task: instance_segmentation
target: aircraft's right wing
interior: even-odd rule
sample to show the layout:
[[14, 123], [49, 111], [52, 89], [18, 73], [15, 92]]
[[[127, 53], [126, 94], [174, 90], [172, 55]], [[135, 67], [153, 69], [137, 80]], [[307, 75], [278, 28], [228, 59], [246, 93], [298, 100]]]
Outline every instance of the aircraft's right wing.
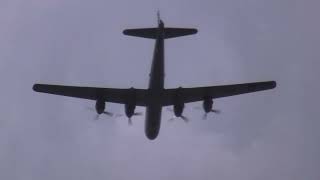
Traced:
[[188, 88], [184, 88], [166, 89], [164, 93], [163, 100], [163, 104], [164, 106], [173, 105], [174, 103], [174, 98], [179, 97], [184, 103], [188, 103], [192, 102], [201, 101], [206, 97], [213, 98], [211, 99], [230, 96], [242, 94], [265, 90], [272, 89], [276, 87], [276, 82], [274, 81], [267, 81], [265, 82], [260, 82], [240, 84], [228, 85], [216, 86], [204, 87]]

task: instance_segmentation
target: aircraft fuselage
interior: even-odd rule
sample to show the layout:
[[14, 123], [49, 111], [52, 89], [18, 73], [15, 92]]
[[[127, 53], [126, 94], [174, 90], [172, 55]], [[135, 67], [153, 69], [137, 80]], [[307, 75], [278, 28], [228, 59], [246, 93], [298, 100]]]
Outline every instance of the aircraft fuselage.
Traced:
[[146, 108], [145, 133], [146, 135], [151, 140], [155, 139], [158, 135], [160, 128], [161, 120], [162, 104], [161, 99], [164, 88], [164, 25], [161, 20], [158, 27], [157, 39], [156, 40], [152, 64], [148, 92], [149, 90], [149, 100], [148, 105]]

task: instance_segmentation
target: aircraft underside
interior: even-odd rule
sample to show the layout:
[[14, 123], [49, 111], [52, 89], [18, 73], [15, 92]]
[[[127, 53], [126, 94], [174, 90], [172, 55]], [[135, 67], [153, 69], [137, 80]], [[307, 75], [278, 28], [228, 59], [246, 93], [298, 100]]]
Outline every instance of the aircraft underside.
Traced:
[[97, 114], [104, 114], [111, 115], [111, 113], [105, 110], [105, 103], [107, 102], [123, 104], [125, 105], [125, 113], [131, 123], [131, 117], [138, 114], [135, 111], [136, 106], [142, 106], [146, 107], [145, 135], [151, 140], [155, 139], [159, 133], [161, 121], [162, 106], [173, 106], [173, 111], [176, 117], [179, 117], [186, 121], [187, 119], [183, 116], [184, 104], [199, 101], [203, 101], [203, 110], [205, 114], [212, 112], [216, 114], [217, 110], [213, 109], [213, 99], [260, 91], [276, 88], [276, 81], [270, 81], [239, 84], [212, 86], [204, 87], [178, 88], [164, 89], [164, 40], [167, 39], [198, 33], [196, 29], [179, 28], [171, 28], [165, 27], [163, 22], [158, 18], [158, 27], [153, 28], [133, 29], [129, 29], [122, 31], [126, 35], [134, 36], [156, 40], [153, 59], [150, 76], [149, 89], [141, 89], [129, 88], [125, 89], [113, 88], [83, 87], [43, 84], [34, 84], [33, 89], [34, 91], [39, 92], [86, 99], [97, 101], [95, 107]]

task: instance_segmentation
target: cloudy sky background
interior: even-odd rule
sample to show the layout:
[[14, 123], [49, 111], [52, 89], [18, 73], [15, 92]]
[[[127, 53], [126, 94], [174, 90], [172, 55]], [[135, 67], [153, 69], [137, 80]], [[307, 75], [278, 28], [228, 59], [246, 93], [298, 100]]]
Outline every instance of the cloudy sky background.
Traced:
[[[168, 179], [271, 180], [319, 180], [320, 125], [318, 116], [320, 64], [320, 44], [319, 1], [273, 0], [231, 0], [199, 1], [165, 0], [151, 1], [145, 0], [133, 1], [127, 0], [111, 1], [95, 0], [91, 1], [61, 0], [1, 0], [0, 5], [0, 80], [1, 84], [0, 105], [0, 179], [15, 180], [98, 179]], [[128, 127], [126, 118], [110, 118], [102, 116], [99, 121], [93, 121], [95, 114], [85, 108], [94, 106], [94, 102], [85, 100], [35, 93], [31, 88], [35, 82], [71, 85], [126, 88], [130, 87], [147, 88], [154, 41], [150, 40], [123, 36], [121, 31], [126, 28], [148, 27], [156, 26], [156, 10], [161, 9], [162, 18], [167, 26], [199, 28], [199, 34], [166, 41], [166, 88], [189, 87], [238, 83], [268, 80], [276, 80], [279, 86], [274, 90], [216, 100], [214, 106], [224, 112], [219, 116], [209, 115], [207, 121], [201, 121], [202, 112], [193, 109], [201, 102], [186, 105], [185, 113], [192, 121], [187, 124], [180, 120], [170, 123], [166, 121], [172, 117], [171, 112], [163, 111], [163, 121], [159, 136], [155, 141], [149, 141], [144, 134], [144, 117], [134, 117], [134, 126]], [[123, 113], [123, 105], [107, 104], [107, 109], [116, 113]], [[143, 108], [136, 109], [143, 112]]]

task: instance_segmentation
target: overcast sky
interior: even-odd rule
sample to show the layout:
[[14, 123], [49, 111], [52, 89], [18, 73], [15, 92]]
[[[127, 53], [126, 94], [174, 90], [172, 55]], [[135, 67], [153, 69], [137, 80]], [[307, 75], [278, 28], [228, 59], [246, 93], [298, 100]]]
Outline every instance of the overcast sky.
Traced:
[[[0, 149], [0, 179], [13, 180], [58, 180], [146, 179], [159, 179], [252, 180], [320, 180], [319, 109], [320, 45], [319, 0], [204, 0], [200, 1], [164, 0], [151, 1], [147, 0], [93, 0], [89, 1], [69, 0], [0, 0], [0, 6]], [[94, 121], [95, 112], [89, 111], [86, 107], [93, 107], [95, 102], [91, 101], [36, 93], [32, 91], [32, 85], [37, 82], [69, 85], [126, 88], [147, 88], [154, 43], [152, 40], [124, 36], [121, 31], [126, 28], [152, 27], [156, 25], [156, 12], [161, 9], [161, 16], [167, 26], [198, 28], [198, 35], [172, 39], [165, 42], [166, 88], [230, 84], [269, 80], [277, 80], [278, 86], [273, 90], [215, 100], [214, 106], [223, 112], [219, 115], [209, 115], [206, 121], [200, 120], [204, 112], [193, 109], [202, 103], [186, 104], [185, 113], [192, 121], [187, 124], [178, 119], [171, 123], [166, 121], [172, 117], [171, 112], [163, 111], [162, 124], [158, 138], [152, 142], [144, 136], [144, 117], [133, 117], [133, 126], [129, 128], [126, 117], [112, 118], [101, 116], [99, 121]], [[107, 104], [107, 110], [117, 113], [124, 113], [123, 105]], [[144, 107], [136, 110], [144, 112]]]

